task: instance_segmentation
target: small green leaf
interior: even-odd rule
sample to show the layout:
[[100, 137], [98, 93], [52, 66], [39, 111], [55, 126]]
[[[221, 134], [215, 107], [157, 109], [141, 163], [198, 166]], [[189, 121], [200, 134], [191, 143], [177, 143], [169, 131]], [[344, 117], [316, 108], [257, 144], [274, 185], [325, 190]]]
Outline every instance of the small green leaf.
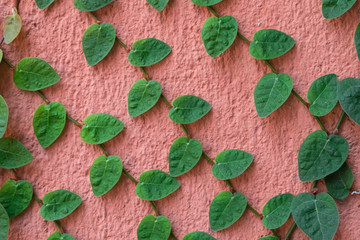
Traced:
[[349, 117], [355, 122], [359, 125], [360, 125], [360, 79], [352, 78], [346, 78], [339, 83], [338, 88], [338, 95], [340, 104], [342, 108]]
[[41, 216], [46, 220], [51, 221], [62, 219], [70, 214], [80, 205], [82, 201], [81, 197], [74, 193], [70, 191], [63, 189], [59, 189], [48, 193], [44, 196], [43, 201], [44, 205], [41, 207], [40, 212]]
[[92, 188], [94, 195], [98, 197], [103, 195], [113, 188], [120, 178], [122, 171], [122, 162], [120, 158], [116, 156], [109, 156], [107, 157], [103, 155], [97, 158], [92, 165], [90, 169], [90, 180]]
[[88, 27], [85, 32], [82, 39], [82, 46], [85, 57], [87, 62], [90, 66], [94, 66], [106, 57], [112, 48], [114, 44], [116, 36], [116, 32], [112, 24], [106, 23], [101, 24], [93, 24]]
[[7, 127], [9, 113], [8, 111], [8, 107], [4, 98], [0, 95], [0, 138], [2, 138], [3, 137]]
[[169, 172], [172, 177], [176, 177], [181, 175], [189, 171], [197, 164], [201, 157], [202, 153], [202, 144], [197, 140], [193, 139], [189, 139], [189, 140], [185, 137], [180, 137], [175, 140], [170, 149], [169, 154]]
[[128, 99], [128, 112], [131, 117], [135, 117], [140, 115], [146, 112], [152, 108], [157, 102], [161, 95], [161, 85], [156, 81], [150, 80], [152, 81], [147, 81], [144, 79], [140, 79], [134, 83], [129, 92]]
[[310, 193], [301, 193], [295, 197], [292, 203], [291, 210], [294, 219], [296, 224], [307, 236], [313, 240], [327, 240], [333, 239], [339, 224], [339, 216], [336, 204], [332, 197], [326, 193], [320, 193], [315, 196]]
[[120, 120], [113, 116], [105, 113], [96, 113], [88, 116], [84, 121], [84, 125], [81, 130], [80, 134], [83, 141], [90, 144], [100, 144], [105, 142], [113, 138], [121, 132], [124, 128], [124, 124]]
[[279, 240], [279, 238], [275, 236], [267, 236], [259, 238], [256, 240]]
[[0, 203], [0, 240], [6, 240], [8, 236], [9, 228], [9, 218], [7, 213], [4, 207]]
[[266, 228], [271, 229], [275, 229], [280, 227], [287, 221], [289, 217], [291, 212], [290, 210], [292, 202], [294, 197], [293, 195], [289, 193], [284, 193], [286, 194], [281, 194], [274, 197], [269, 200], [265, 205], [262, 211], [264, 217], [262, 221], [263, 224]]
[[322, 3], [322, 13], [325, 19], [332, 19], [338, 17], [342, 15], [346, 12], [355, 4], [356, 0], [323, 0]]
[[177, 190], [180, 186], [179, 182], [168, 174], [160, 170], [150, 170], [145, 172], [140, 175], [139, 182], [136, 187], [136, 193], [138, 197], [144, 200], [152, 201], [161, 199], [169, 195]]
[[211, 105], [206, 101], [196, 96], [190, 95], [184, 95], [177, 98], [173, 101], [173, 106], [174, 106], [169, 112], [169, 118], [173, 121], [177, 123], [183, 124], [187, 124], [192, 123], [200, 119], [204, 116], [210, 111], [211, 107]]
[[92, 12], [104, 7], [109, 4], [113, 2], [115, 0], [74, 0], [74, 4], [77, 9], [81, 11], [90, 12]]
[[31, 162], [33, 158], [33, 157], [30, 152], [29, 152], [25, 146], [15, 139], [9, 138], [1, 138], [0, 141], [0, 168], [4, 168], [9, 169], [17, 168], [25, 165]]
[[333, 173], [326, 177], [325, 178], [325, 182], [328, 192], [334, 197], [338, 199], [342, 199], [346, 198], [349, 194], [350, 193], [350, 189], [353, 183], [353, 174], [349, 166], [345, 163], [344, 163], [342, 167], [337, 171]]
[[317, 79], [312, 83], [307, 94], [307, 98], [310, 103], [309, 110], [314, 116], [323, 116], [327, 114], [335, 107], [338, 100], [337, 92], [338, 80], [337, 76], [334, 74], [328, 74]]
[[211, 6], [223, 1], [224, 0], [191, 0], [193, 3], [199, 6]]
[[166, 240], [169, 238], [171, 231], [171, 224], [168, 218], [167, 218], [163, 216], [154, 217], [153, 215], [148, 215], [143, 218], [138, 227], [137, 232], [137, 239], [140, 240]]
[[142, 39], [137, 41], [133, 44], [132, 49], [128, 55], [128, 59], [131, 64], [135, 66], [142, 67], [149, 66], [157, 63], [164, 59], [167, 55], [169, 55], [171, 51], [171, 47], [167, 44], [157, 39], [153, 38], [145, 38], [147, 39]]
[[62, 234], [58, 232], [54, 232], [54, 233], [50, 235], [47, 239], [48, 240], [75, 240], [73, 236], [70, 235], [65, 233], [63, 234]]
[[1, 49], [0, 50], [0, 64], [1, 62], [3, 57], [3, 53]]
[[16, 8], [13, 8], [12, 11], [12, 15], [7, 16], [4, 20], [4, 28], [3, 33], [4, 39], [6, 44], [10, 44], [18, 35], [20, 33], [22, 24], [20, 16], [17, 13], [17, 12]]
[[357, 53], [357, 55], [360, 62], [360, 23], [359, 23], [356, 29], [354, 38], [355, 46]]
[[162, 11], [166, 6], [169, 0], [147, 0], [147, 1], [152, 7], [158, 11]]
[[0, 202], [6, 210], [8, 214], [9, 218], [15, 217], [26, 209], [30, 203], [32, 199], [33, 194], [33, 190], [32, 186], [29, 182], [21, 180], [17, 181], [17, 182], [13, 180], [9, 180], [2, 185], [0, 192]]
[[255, 89], [254, 94], [255, 106], [259, 117], [263, 118], [269, 115], [280, 107], [288, 98], [291, 93], [293, 86], [293, 82], [291, 77], [285, 74], [280, 74], [270, 73], [263, 76], [259, 81]]
[[53, 3], [55, 0], [35, 0], [36, 4], [39, 9], [44, 9]]
[[232, 194], [232, 193], [228, 191], [224, 191], [217, 195], [212, 202], [210, 206], [209, 214], [210, 228], [214, 231], [218, 231], [227, 228], [237, 221], [243, 214], [245, 210], [247, 205], [247, 201], [244, 195], [240, 193], [236, 193]]
[[196, 231], [198, 232], [192, 232], [184, 236], [183, 240], [216, 240], [215, 238], [208, 234], [204, 232]]
[[203, 43], [208, 54], [212, 57], [216, 57], [222, 53], [232, 45], [237, 35], [238, 27], [237, 21], [234, 17], [230, 16], [224, 16], [219, 18], [217, 17], [211, 17], [207, 19], [203, 25], [201, 35]]
[[56, 72], [48, 63], [41, 59], [28, 57], [23, 59], [19, 61], [16, 69], [14, 73], [13, 79], [17, 87], [23, 90], [34, 91], [40, 90], [47, 87], [51, 86], [58, 82], [60, 79], [59, 75]]
[[281, 56], [289, 51], [295, 44], [295, 40], [288, 35], [282, 32], [276, 30], [270, 29], [266, 29], [258, 31], [254, 35], [254, 41], [251, 41], [249, 51], [252, 56], [257, 59], [261, 59], [266, 60], [276, 58]]

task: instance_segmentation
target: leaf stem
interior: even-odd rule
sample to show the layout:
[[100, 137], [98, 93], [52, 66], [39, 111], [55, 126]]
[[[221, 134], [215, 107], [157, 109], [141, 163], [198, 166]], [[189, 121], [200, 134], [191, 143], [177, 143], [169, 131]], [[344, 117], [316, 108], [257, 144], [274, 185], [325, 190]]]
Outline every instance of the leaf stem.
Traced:
[[89, 12], [90, 14], [96, 22], [100, 22], [100, 21], [95, 15], [93, 12]]
[[291, 236], [293, 232], [296, 227], [297, 226], [295, 222], [293, 222], [290, 228], [286, 234], [285, 239], [286, 240], [288, 240]]
[[270, 68], [273, 73], [277, 74], [277, 70], [275, 68], [270, 62], [269, 60], [264, 60], [267, 66]]
[[150, 80], [148, 75], [145, 70], [144, 67], [140, 67], [141, 70], [146, 80], [149, 81]]
[[215, 16], [219, 18], [220, 17], [218, 13], [214, 10], [212, 6], [207, 6], [207, 7]]
[[77, 126], [80, 128], [82, 128], [83, 125], [79, 122], [74, 119], [69, 115], [68, 114], [65, 116]]
[[11, 169], [13, 173], [14, 174], [16, 179], [20, 179], [18, 175], [17, 174], [17, 173], [15, 169]]
[[181, 127], [186, 135], [187, 139], [190, 140], [190, 135], [183, 124], [180, 124]]
[[3, 56], [2, 59], [10, 68], [15, 69], [17, 68], [11, 63]]
[[156, 216], [160, 215], [159, 214], [157, 209], [156, 206], [153, 201], [149, 201], [149, 202], [151, 205], [154, 211]]
[[275, 229], [271, 229], [271, 233], [272, 232], [274, 236], [279, 237], [276, 232]]
[[98, 144], [98, 146], [102, 151], [107, 158], [109, 155], [105, 149], [101, 144]]
[[41, 205], [43, 205], [43, 201], [36, 196], [34, 192], [33, 195], [33, 197], [35, 201], [39, 203]]
[[64, 232], [61, 226], [57, 220], [54, 221], [54, 222], [59, 229], [61, 234], [64, 234]]
[[339, 118], [335, 128], [334, 130], [338, 130], [340, 126], [343, 121], [345, 114], [345, 113], [342, 109], [342, 112]]
[[308, 103], [293, 89], [292, 91], [293, 95], [299, 99], [301, 103], [307, 107], [308, 107]]
[[207, 161], [213, 165], [216, 163], [208, 157], [210, 156], [208, 156], [203, 150], [202, 155]]
[[170, 235], [173, 240], [177, 240], [177, 239], [173, 233], [171, 231]]
[[36, 93], [43, 99], [46, 104], [49, 104], [50, 102], [39, 89], [38, 91], [37, 89]]
[[128, 172], [123, 168], [123, 172], [130, 180], [136, 184], [140, 183]]
[[319, 181], [317, 180], [313, 182], [310, 190], [313, 191], [316, 187]]
[[238, 36], [244, 41], [248, 43], [252, 42], [244, 36], [239, 32], [237, 32], [237, 36]]
[[259, 212], [254, 209], [250, 204], [247, 204], [247, 208], [251, 210], [255, 215], [261, 218], [262, 218], [262, 217]]
[[124, 43], [117, 37], [116, 38], [117, 42], [121, 44], [121, 46], [127, 50], [129, 50], [129, 47]]
[[163, 94], [161, 94], [161, 97], [162, 99], [166, 104], [169, 108], [173, 108], [173, 107]]

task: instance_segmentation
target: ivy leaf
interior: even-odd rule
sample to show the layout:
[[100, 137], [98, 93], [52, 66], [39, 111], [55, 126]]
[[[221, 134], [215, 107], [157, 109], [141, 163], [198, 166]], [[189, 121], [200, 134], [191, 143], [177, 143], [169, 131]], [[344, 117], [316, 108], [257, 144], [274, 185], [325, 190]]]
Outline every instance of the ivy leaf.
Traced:
[[9, 218], [15, 217], [26, 209], [30, 203], [32, 199], [33, 194], [33, 190], [32, 186], [29, 182], [21, 180], [17, 181], [9, 180], [3, 184], [0, 191], [0, 202], [7, 212]]
[[158, 11], [162, 11], [166, 6], [169, 0], [147, 0], [148, 3], [154, 8]]
[[41, 59], [28, 57], [23, 59], [19, 61], [16, 69], [14, 73], [13, 79], [17, 87], [23, 90], [34, 91], [40, 90], [47, 87], [51, 86], [58, 82], [60, 79], [59, 75], [56, 72], [48, 63]]
[[148, 215], [143, 218], [138, 227], [137, 232], [137, 239], [140, 240], [166, 240], [169, 238], [171, 231], [171, 224], [168, 218], [167, 218], [163, 216], [154, 217], [153, 215]]
[[47, 239], [48, 240], [75, 240], [73, 236], [70, 235], [65, 233], [63, 234], [62, 234], [58, 232], [54, 232], [54, 233], [50, 235]]
[[4, 28], [3, 33], [4, 39], [6, 44], [9, 44], [17, 37], [21, 30], [21, 26], [22, 24], [21, 19], [17, 12], [16, 8], [13, 8], [12, 11], [12, 15], [7, 16], [4, 20]]
[[7, 213], [4, 207], [0, 203], [0, 239], [2, 240], [6, 240], [8, 236], [9, 228], [9, 218]]
[[169, 154], [169, 172], [172, 177], [176, 177], [181, 175], [189, 171], [197, 164], [201, 157], [202, 153], [202, 144], [197, 140], [193, 139], [189, 139], [189, 140], [185, 137], [180, 137], [175, 140], [170, 149]]
[[238, 27], [237, 21], [234, 17], [230, 16], [224, 16], [219, 18], [217, 17], [211, 17], [207, 19], [203, 25], [201, 36], [206, 50], [208, 54], [212, 57], [216, 57], [222, 53], [232, 45], [237, 35]]
[[271, 29], [266, 29], [258, 31], [254, 35], [254, 41], [251, 42], [249, 50], [251, 55], [252, 56], [257, 59], [267, 60], [279, 57], [288, 52], [295, 44], [295, 40], [291, 37], [283, 32]]
[[309, 110], [314, 116], [323, 116], [327, 114], [335, 107], [338, 100], [337, 92], [338, 80], [337, 76], [334, 74], [328, 74], [317, 79], [312, 83], [307, 94], [307, 98], [310, 103]]
[[53, 3], [55, 0], [35, 0], [36, 4], [39, 9], [44, 9]]
[[332, 197], [326, 193], [320, 193], [315, 196], [310, 193], [301, 193], [295, 197], [292, 203], [291, 210], [294, 219], [297, 226], [310, 238], [314, 240], [320, 240], [333, 239], [339, 224], [339, 216], [336, 204]]
[[224, 0], [191, 0], [193, 3], [199, 6], [211, 6], [223, 1]]
[[156, 81], [151, 80], [147, 82], [145, 79], [140, 79], [134, 83], [129, 92], [128, 99], [128, 112], [131, 117], [135, 117], [140, 115], [146, 112], [152, 108], [157, 102], [161, 95], [161, 85]]
[[2, 138], [3, 137], [7, 127], [9, 113], [8, 111], [8, 107], [4, 98], [0, 95], [0, 138]]
[[288, 98], [291, 93], [293, 86], [293, 82], [290, 76], [285, 74], [280, 74], [270, 73], [263, 76], [259, 81], [255, 89], [254, 94], [255, 106], [259, 117], [263, 118], [269, 115], [280, 107]]
[[183, 240], [216, 240], [215, 238], [208, 234], [204, 232], [196, 231], [198, 232], [193, 232], [188, 234], [184, 236]]
[[144, 200], [152, 201], [161, 199], [169, 195], [177, 190], [180, 186], [179, 182], [174, 178], [173, 178], [168, 174], [160, 170], [150, 170], [145, 172], [140, 175], [139, 182], [136, 187], [136, 193], [138, 197]]
[[157, 39], [153, 38], [147, 38], [136, 41], [133, 45], [132, 48], [128, 56], [128, 59], [131, 64], [135, 66], [142, 67], [149, 66], [157, 63], [164, 59], [166, 56], [170, 54], [171, 50], [170, 46], [167, 44]]
[[46, 220], [51, 221], [62, 219], [70, 214], [80, 205], [82, 201], [81, 197], [74, 193], [70, 191], [63, 189], [59, 189], [48, 193], [44, 196], [43, 201], [44, 205], [41, 207], [40, 212], [41, 216]]
[[83, 141], [90, 144], [100, 144], [105, 142], [113, 138], [121, 132], [124, 128], [124, 124], [120, 120], [113, 116], [105, 113], [96, 113], [88, 116], [84, 121], [84, 125], [81, 130], [80, 134]]
[[328, 192], [334, 197], [338, 199], [342, 199], [346, 198], [349, 194], [350, 193], [350, 189], [353, 183], [353, 174], [349, 166], [345, 163], [344, 163], [342, 167], [337, 171], [333, 173], [326, 177], [325, 178], [325, 182]]
[[217, 195], [212, 202], [210, 206], [209, 214], [210, 228], [214, 231], [219, 231], [229, 227], [239, 219], [243, 214], [245, 210], [247, 205], [247, 201], [244, 195], [240, 193], [236, 193], [232, 194], [232, 193], [228, 191], [224, 191]]
[[280, 227], [287, 221], [289, 217], [291, 212], [290, 208], [294, 197], [293, 195], [289, 193], [284, 193], [286, 194], [281, 194], [274, 197], [269, 200], [265, 205], [262, 211], [264, 217], [262, 221], [263, 224], [266, 228], [271, 229], [275, 229]]
[[106, 23], [101, 24], [93, 24], [88, 27], [85, 32], [82, 39], [82, 46], [85, 57], [87, 62], [90, 66], [94, 66], [106, 57], [112, 48], [114, 44], [116, 36], [116, 32], [112, 24]]
[[356, 0], [323, 0], [322, 3], [322, 13], [325, 19], [332, 19], [338, 17], [342, 15], [346, 12], [355, 4]]
[[90, 180], [92, 188], [94, 195], [98, 197], [103, 195], [112, 189], [119, 180], [122, 172], [122, 162], [120, 158], [116, 156], [109, 156], [107, 157], [103, 155], [97, 158], [92, 165], [90, 169]]
[[9, 138], [1, 138], [0, 141], [0, 168], [4, 168], [9, 169], [17, 168], [25, 165], [31, 162], [33, 158], [33, 157], [30, 152], [29, 152], [25, 146], [15, 139]]
[[338, 88], [338, 95], [340, 104], [342, 108], [349, 117], [355, 122], [359, 125], [360, 125], [360, 79], [352, 78], [346, 78], [339, 83]]
[[357, 55], [360, 62], [360, 23], [359, 23], [356, 29], [355, 34], [354, 40], [355, 44], [355, 49], [356, 47]]
[[256, 240], [279, 240], [279, 238], [275, 236], [267, 236], [259, 238]]
[[74, 4], [77, 9], [81, 11], [90, 12], [92, 12], [104, 7], [109, 4], [113, 2], [115, 0], [74, 0]]
[[206, 101], [196, 96], [190, 95], [184, 95], [177, 98], [173, 101], [173, 107], [169, 112], [169, 118], [173, 121], [177, 123], [183, 124], [187, 124], [192, 123], [200, 119], [204, 116], [210, 111], [211, 107], [211, 105]]

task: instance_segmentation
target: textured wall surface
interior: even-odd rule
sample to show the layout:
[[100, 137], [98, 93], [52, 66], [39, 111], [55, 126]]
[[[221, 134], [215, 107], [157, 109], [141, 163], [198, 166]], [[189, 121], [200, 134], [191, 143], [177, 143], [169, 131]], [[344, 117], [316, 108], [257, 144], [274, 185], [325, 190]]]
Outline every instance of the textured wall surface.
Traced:
[[[283, 106], [267, 118], [258, 118], [254, 104], [253, 93], [258, 80], [269, 70], [263, 61], [253, 59], [248, 52], [248, 44], [237, 38], [234, 43], [225, 53], [214, 59], [206, 53], [200, 35], [203, 22], [212, 15], [205, 7], [196, 6], [189, 0], [171, 0], [163, 12], [157, 12], [144, 0], [116, 1], [95, 14], [103, 21], [112, 23], [117, 31], [117, 36], [130, 46], [136, 40], [147, 37], [156, 37], [172, 46], [172, 53], [160, 63], [146, 69], [151, 78], [160, 82], [165, 96], [172, 101], [180, 95], [191, 94], [201, 97], [210, 102], [213, 108], [207, 116], [188, 127], [192, 137], [201, 141], [205, 152], [213, 159], [221, 151], [228, 149], [241, 149], [254, 154], [254, 162], [246, 172], [232, 181], [236, 190], [242, 192], [259, 212], [270, 197], [287, 192], [297, 194], [310, 189], [311, 183], [300, 183], [297, 170], [297, 155], [300, 145], [307, 135], [320, 127], [306, 109], [292, 94]], [[88, 66], [82, 53], [81, 38], [86, 28], [94, 22], [90, 15], [74, 8], [72, 0], [58, 0], [45, 10], [38, 9], [33, 0], [21, 0], [19, 10], [23, 23], [23, 28], [18, 38], [8, 46], [1, 45], [5, 55], [13, 64], [25, 57], [38, 57], [47, 61], [60, 75], [62, 81], [44, 90], [44, 94], [52, 101], [61, 101], [70, 115], [79, 120], [92, 113], [105, 112], [116, 116], [125, 123], [126, 129], [105, 145], [109, 153], [120, 156], [126, 169], [137, 178], [144, 171], [157, 168], [168, 172], [168, 151], [173, 141], [184, 134], [180, 127], [168, 119], [168, 107], [161, 101], [150, 111], [140, 117], [130, 118], [127, 112], [127, 95], [132, 84], [143, 76], [141, 71], [128, 62], [126, 52], [117, 42], [108, 56], [94, 67]], [[68, 189], [80, 195], [83, 199], [81, 206], [70, 216], [60, 221], [66, 232], [80, 240], [91, 239], [136, 239], [137, 226], [144, 216], [153, 213], [150, 205], [136, 196], [134, 184], [123, 175], [118, 184], [105, 196], [98, 198], [93, 195], [89, 179], [89, 169], [96, 157], [102, 154], [98, 148], [82, 142], [79, 129], [69, 121], [60, 138], [50, 147], [44, 150], [38, 143], [32, 129], [32, 117], [37, 106], [44, 103], [35, 93], [19, 90], [12, 81], [13, 71], [4, 63], [0, 63], [0, 93], [8, 103], [10, 115], [8, 129], [5, 136], [18, 139], [33, 153], [34, 161], [18, 170], [19, 177], [32, 183], [35, 193], [42, 198], [47, 192], [60, 188]], [[290, 52], [272, 62], [279, 71], [288, 74], [293, 78], [295, 90], [304, 98], [312, 81], [321, 76], [330, 73], [336, 73], [341, 81], [344, 77], [358, 77], [360, 64], [356, 56], [353, 40], [360, 9], [359, 2], [343, 16], [333, 20], [323, 19], [321, 12], [321, 0], [308, 1], [262, 0], [239, 1], [235, 0], [225, 0], [214, 7], [221, 15], [232, 15], [238, 20], [239, 31], [249, 38], [259, 29], [273, 28], [287, 33], [296, 40], [296, 45]], [[225, 183], [212, 177], [211, 165], [202, 158], [194, 169], [178, 178], [181, 188], [164, 200], [155, 201], [160, 213], [170, 219], [174, 234], [180, 239], [190, 231], [205, 231], [220, 240], [255, 239], [271, 233], [251, 211], [246, 210], [242, 218], [229, 228], [218, 232], [211, 232], [208, 221], [208, 209], [213, 198], [220, 192], [228, 189]], [[33, 200], [29, 208], [11, 221], [9, 240], [44, 239], [57, 230], [54, 223], [43, 220], [39, 214], [40, 206]], [[358, 239], [360, 232], [360, 195], [354, 195], [342, 200], [336, 200], [340, 215], [340, 225], [334, 239]], [[355, 179], [353, 189], [360, 190], [360, 127], [347, 118], [338, 132], [349, 141], [350, 151], [347, 161], [354, 173]], [[322, 119], [328, 129], [333, 129], [340, 114], [340, 109], [338, 105], [334, 111]], [[0, 20], [10, 13], [14, 1], [0, 0]], [[0, 185], [13, 176], [11, 171], [0, 168]], [[300, 230], [296, 229], [292, 239], [308, 239]], [[292, 221], [291, 220], [277, 231], [284, 236]], [[318, 189], [326, 191], [324, 183], [320, 182]]]

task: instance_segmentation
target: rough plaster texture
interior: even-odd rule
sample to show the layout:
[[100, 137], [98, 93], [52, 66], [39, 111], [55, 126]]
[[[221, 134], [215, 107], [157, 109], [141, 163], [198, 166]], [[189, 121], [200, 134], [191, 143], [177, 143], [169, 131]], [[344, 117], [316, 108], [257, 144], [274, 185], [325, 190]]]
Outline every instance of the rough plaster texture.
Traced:
[[[237, 38], [232, 46], [222, 55], [214, 59], [208, 56], [202, 43], [200, 35], [203, 22], [212, 15], [206, 8], [196, 6], [189, 0], [170, 0], [164, 12], [158, 13], [145, 0], [117, 1], [95, 13], [102, 21], [112, 23], [117, 31], [117, 36], [129, 45], [140, 38], [153, 37], [163, 40], [172, 47], [172, 52], [164, 61], [147, 69], [151, 78], [160, 82], [165, 96], [172, 101], [180, 95], [193, 94], [208, 100], [213, 108], [207, 116], [188, 127], [193, 138], [200, 140], [206, 153], [213, 159], [220, 151], [228, 149], [241, 149], [254, 154], [254, 162], [245, 173], [232, 181], [236, 189], [244, 194], [250, 203], [259, 211], [270, 198], [278, 194], [288, 192], [297, 194], [310, 189], [310, 183], [299, 182], [297, 170], [297, 153], [300, 145], [307, 135], [319, 127], [306, 108], [293, 96], [277, 111], [263, 120], [257, 116], [254, 104], [253, 93], [257, 82], [269, 70], [263, 62], [253, 59], [249, 54], [247, 44]], [[124, 167], [137, 178], [144, 171], [157, 168], [168, 172], [167, 155], [172, 142], [183, 133], [179, 126], [168, 119], [168, 107], [161, 101], [149, 112], [137, 118], [129, 118], [127, 111], [127, 94], [133, 83], [142, 77], [141, 71], [128, 63], [126, 51], [117, 43], [107, 58], [94, 67], [88, 66], [82, 53], [81, 38], [86, 28], [94, 22], [88, 13], [79, 12], [73, 5], [73, 0], [57, 0], [46, 10], [39, 10], [33, 0], [21, 0], [19, 10], [23, 23], [23, 28], [18, 39], [8, 46], [1, 45], [6, 57], [14, 63], [25, 57], [39, 57], [50, 63], [61, 76], [61, 82], [44, 90], [45, 95], [53, 101], [61, 101], [70, 115], [79, 120], [94, 112], [105, 112], [116, 116], [125, 123], [126, 129], [116, 138], [104, 145], [109, 152], [122, 158]], [[20, 177], [31, 182], [37, 195], [42, 198], [47, 192], [60, 188], [70, 189], [83, 197], [83, 203], [72, 215], [60, 221], [65, 230], [77, 239], [136, 239], [137, 226], [144, 216], [153, 213], [149, 204], [136, 196], [134, 184], [123, 175], [114, 189], [100, 199], [93, 195], [89, 180], [89, 169], [92, 163], [101, 153], [97, 147], [82, 143], [78, 128], [69, 122], [60, 138], [50, 148], [42, 149], [38, 143], [32, 129], [32, 118], [35, 108], [43, 102], [36, 94], [17, 89], [12, 80], [13, 72], [2, 62], [0, 68], [0, 93], [9, 104], [10, 118], [6, 136], [18, 139], [32, 152], [35, 160], [30, 164], [17, 170]], [[286, 32], [296, 40], [296, 46], [287, 54], [272, 61], [279, 71], [289, 74], [294, 79], [294, 87], [304, 98], [312, 81], [325, 74], [336, 73], [340, 79], [359, 76], [359, 65], [353, 43], [353, 36], [357, 24], [360, 7], [359, 2], [345, 15], [334, 20], [325, 20], [321, 13], [321, 0], [307, 1], [252, 0], [247, 1], [225, 0], [214, 8], [223, 15], [233, 15], [238, 21], [240, 31], [249, 39], [258, 29], [273, 28]], [[208, 221], [208, 209], [213, 198], [220, 192], [228, 189], [225, 183], [212, 177], [211, 165], [203, 158], [192, 171], [178, 178], [181, 188], [167, 198], [155, 202], [161, 214], [169, 218], [175, 235], [180, 239], [187, 233], [193, 231], [205, 231], [220, 240], [255, 239], [270, 233], [253, 213], [247, 210], [241, 219], [228, 229], [218, 232], [211, 232]], [[57, 230], [54, 223], [43, 220], [39, 213], [40, 207], [34, 200], [25, 212], [12, 219], [9, 239], [45, 239], [53, 232]], [[343, 200], [337, 200], [340, 216], [340, 224], [335, 239], [359, 239], [359, 221], [360, 196], [351, 196]], [[355, 174], [354, 189], [360, 190], [360, 146], [360, 127], [347, 118], [338, 133], [350, 142], [350, 153], [347, 161]], [[334, 111], [322, 119], [328, 129], [333, 129], [341, 110], [338, 105]], [[13, 1], [1, 0], [0, 20], [10, 13]], [[13, 177], [10, 170], [0, 169], [0, 184]], [[308, 239], [297, 228], [292, 239]], [[278, 230], [279, 234], [284, 236], [292, 220]], [[319, 185], [320, 190], [326, 190], [322, 181]]]

